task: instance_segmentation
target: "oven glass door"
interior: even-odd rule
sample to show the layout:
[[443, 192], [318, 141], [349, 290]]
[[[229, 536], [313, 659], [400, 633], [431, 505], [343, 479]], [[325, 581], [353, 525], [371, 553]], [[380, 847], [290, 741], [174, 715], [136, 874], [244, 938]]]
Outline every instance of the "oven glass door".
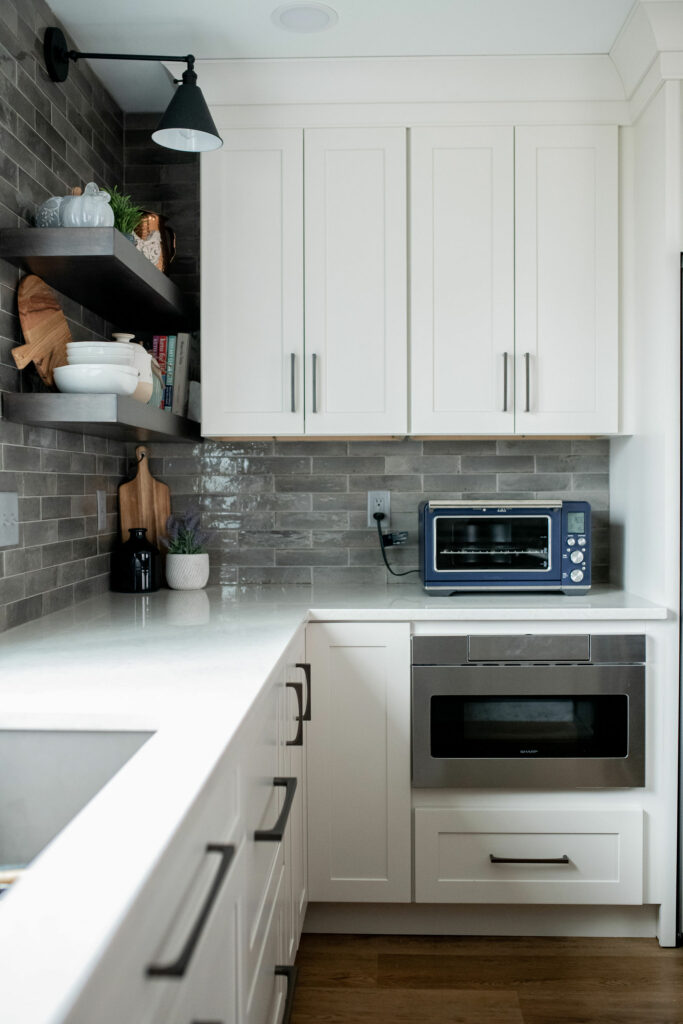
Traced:
[[444, 695], [431, 697], [430, 734], [431, 757], [440, 758], [512, 758], [536, 756], [545, 758], [626, 757], [628, 753], [628, 697], [624, 694], [585, 694], [562, 696], [550, 693], [536, 696], [478, 696]]
[[433, 564], [436, 575], [499, 580], [507, 578], [537, 580], [558, 575], [560, 511], [539, 512], [443, 514], [435, 515], [433, 523]]

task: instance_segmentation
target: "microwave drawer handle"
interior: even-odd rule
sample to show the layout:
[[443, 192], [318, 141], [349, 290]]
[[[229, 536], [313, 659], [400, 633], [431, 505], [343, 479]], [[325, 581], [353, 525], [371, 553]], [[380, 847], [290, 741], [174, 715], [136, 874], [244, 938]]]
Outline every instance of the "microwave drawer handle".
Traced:
[[277, 787], [285, 787], [286, 791], [282, 810], [277, 821], [272, 829], [262, 830], [255, 830], [254, 835], [254, 841], [268, 841], [281, 842], [283, 838], [297, 786], [297, 777], [275, 777], [272, 784]]
[[498, 857], [489, 853], [490, 862], [494, 864], [570, 864], [569, 856], [565, 855], [558, 858], [510, 858]]
[[205, 849], [207, 853], [218, 853], [220, 857], [219, 866], [208, 893], [192, 929], [182, 950], [176, 961], [169, 964], [152, 964], [147, 967], [146, 974], [150, 977], [182, 977], [185, 973], [223, 883], [228, 872], [235, 853], [235, 846], [231, 844], [208, 844]]

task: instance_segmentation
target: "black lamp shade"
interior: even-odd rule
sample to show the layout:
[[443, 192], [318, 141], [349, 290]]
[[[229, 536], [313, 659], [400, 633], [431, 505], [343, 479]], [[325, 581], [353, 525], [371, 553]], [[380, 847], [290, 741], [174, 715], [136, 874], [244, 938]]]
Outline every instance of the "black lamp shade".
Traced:
[[183, 81], [178, 87], [157, 128], [152, 134], [153, 141], [160, 145], [171, 149], [192, 152], [208, 151], [220, 148], [223, 143], [219, 135], [200, 88], [196, 84], [196, 75], [191, 71], [186, 71], [183, 75]]

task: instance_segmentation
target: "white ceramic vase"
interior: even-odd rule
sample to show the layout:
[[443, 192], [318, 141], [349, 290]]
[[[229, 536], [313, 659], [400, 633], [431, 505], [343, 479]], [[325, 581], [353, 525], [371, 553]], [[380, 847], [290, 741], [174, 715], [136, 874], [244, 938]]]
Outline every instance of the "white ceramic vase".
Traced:
[[199, 554], [167, 554], [166, 559], [166, 577], [169, 588], [176, 590], [200, 590], [206, 586], [209, 576], [209, 557], [207, 553]]

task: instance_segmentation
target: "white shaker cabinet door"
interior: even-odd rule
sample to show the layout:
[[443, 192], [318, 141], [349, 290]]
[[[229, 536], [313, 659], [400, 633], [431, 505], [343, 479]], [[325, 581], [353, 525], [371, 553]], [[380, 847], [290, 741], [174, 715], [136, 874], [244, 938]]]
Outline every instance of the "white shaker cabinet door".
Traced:
[[302, 434], [304, 430], [303, 397], [303, 149], [302, 130], [222, 129], [223, 148], [201, 163], [202, 357], [202, 432], [205, 436]]
[[618, 430], [618, 192], [617, 130], [615, 126], [565, 126], [557, 127], [523, 127], [516, 129], [516, 433], [554, 434], [613, 433]]
[[411, 433], [416, 434], [499, 434], [514, 432], [514, 234], [513, 129], [509, 127], [441, 127], [411, 129]]
[[410, 639], [408, 623], [309, 624], [306, 643], [312, 675], [312, 714], [307, 737], [309, 901], [331, 901], [410, 902], [411, 896], [410, 683]]
[[353, 128], [345, 129], [314, 129], [305, 131], [305, 241], [306, 433], [310, 435], [401, 435], [407, 433], [406, 274], [406, 200], [405, 129], [399, 128]]

